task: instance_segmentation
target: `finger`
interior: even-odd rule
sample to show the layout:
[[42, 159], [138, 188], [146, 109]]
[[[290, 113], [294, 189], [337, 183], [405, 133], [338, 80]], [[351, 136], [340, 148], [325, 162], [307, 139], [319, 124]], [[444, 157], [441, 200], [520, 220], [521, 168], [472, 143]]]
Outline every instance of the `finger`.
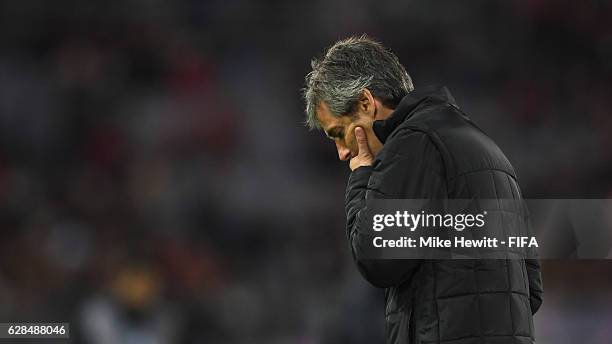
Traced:
[[357, 142], [359, 153], [361, 155], [371, 155], [367, 140], [367, 137], [364, 130], [360, 127], [356, 127], [355, 130], [355, 134]]

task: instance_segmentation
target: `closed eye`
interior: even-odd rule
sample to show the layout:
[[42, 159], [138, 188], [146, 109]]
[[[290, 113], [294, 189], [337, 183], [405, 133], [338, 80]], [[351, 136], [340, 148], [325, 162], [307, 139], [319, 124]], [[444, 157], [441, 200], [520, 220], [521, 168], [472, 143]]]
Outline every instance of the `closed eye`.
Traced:
[[326, 135], [329, 136], [327, 137], [333, 140], [338, 139], [343, 139], [344, 137], [344, 130], [343, 128], [339, 126], [336, 126], [326, 131]]

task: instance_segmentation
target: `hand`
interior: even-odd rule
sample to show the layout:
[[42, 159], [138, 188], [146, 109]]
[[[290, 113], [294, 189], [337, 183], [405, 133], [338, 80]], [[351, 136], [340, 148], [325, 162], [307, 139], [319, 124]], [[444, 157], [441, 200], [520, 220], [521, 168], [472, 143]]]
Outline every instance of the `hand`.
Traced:
[[359, 152], [356, 156], [350, 159], [349, 167], [352, 171], [362, 166], [372, 166], [374, 158], [370, 150], [367, 139], [364, 129], [360, 127], [355, 127], [355, 135], [358, 147]]

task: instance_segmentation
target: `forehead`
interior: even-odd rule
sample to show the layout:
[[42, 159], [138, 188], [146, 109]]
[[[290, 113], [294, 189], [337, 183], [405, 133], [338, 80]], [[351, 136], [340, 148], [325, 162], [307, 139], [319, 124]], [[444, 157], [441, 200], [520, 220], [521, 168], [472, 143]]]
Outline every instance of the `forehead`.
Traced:
[[332, 114], [327, 105], [322, 101], [317, 107], [316, 115], [319, 122], [321, 126], [324, 130], [328, 130], [330, 128], [335, 126], [347, 124], [351, 120], [346, 116], [336, 116]]

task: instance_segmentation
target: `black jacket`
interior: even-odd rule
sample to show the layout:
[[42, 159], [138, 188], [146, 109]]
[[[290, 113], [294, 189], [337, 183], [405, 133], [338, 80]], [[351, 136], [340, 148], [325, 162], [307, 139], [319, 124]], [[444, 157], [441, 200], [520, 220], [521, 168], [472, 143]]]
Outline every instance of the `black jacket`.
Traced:
[[368, 260], [362, 255], [365, 236], [358, 234], [366, 230], [360, 216], [364, 209], [366, 199], [386, 198], [393, 199], [472, 199], [521, 199], [521, 194], [513, 168], [499, 147], [460, 110], [446, 88], [439, 88], [432, 91], [420, 92], [414, 91], [404, 98], [388, 119], [374, 122], [374, 132], [384, 145], [371, 167], [360, 167], [351, 173], [346, 192], [347, 233], [354, 259], [362, 275], [373, 285], [385, 289], [386, 343], [500, 344], [505, 343], [521, 344], [534, 342], [533, 314], [538, 310], [542, 301], [542, 285], [539, 262], [534, 260]]

